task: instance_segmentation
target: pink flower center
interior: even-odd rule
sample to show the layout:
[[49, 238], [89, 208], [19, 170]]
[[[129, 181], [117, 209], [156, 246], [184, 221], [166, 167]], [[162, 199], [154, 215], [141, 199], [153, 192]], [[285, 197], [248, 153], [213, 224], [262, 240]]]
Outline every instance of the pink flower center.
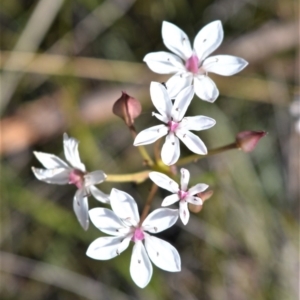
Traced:
[[71, 171], [69, 175], [69, 184], [73, 184], [79, 189], [81, 189], [83, 186], [84, 180], [83, 175], [84, 177], [84, 173], [78, 170], [75, 169]]
[[169, 121], [168, 124], [168, 126], [171, 132], [175, 132], [175, 131], [179, 125], [180, 124], [173, 121]]
[[144, 238], [144, 234], [141, 228], [136, 228], [133, 235], [132, 240], [134, 242], [138, 241], [142, 241]]
[[180, 198], [180, 200], [184, 200], [185, 198], [188, 194], [188, 192], [181, 190], [180, 191], [179, 189], [178, 194]]
[[186, 62], [185, 66], [188, 71], [194, 74], [197, 74], [198, 72], [199, 60], [198, 58], [194, 53]]

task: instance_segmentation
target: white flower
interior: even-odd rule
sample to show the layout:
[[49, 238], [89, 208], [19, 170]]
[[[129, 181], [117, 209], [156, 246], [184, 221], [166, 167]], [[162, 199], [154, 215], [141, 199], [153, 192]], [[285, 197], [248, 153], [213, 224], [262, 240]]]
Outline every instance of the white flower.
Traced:
[[208, 185], [201, 183], [202, 184], [197, 184], [189, 189], [188, 190], [188, 186], [190, 175], [189, 170], [182, 168], [180, 172], [181, 172], [181, 184], [180, 189], [178, 184], [172, 179], [166, 175], [158, 172], [150, 172], [149, 175], [150, 178], [156, 185], [173, 193], [172, 195], [166, 197], [162, 202], [162, 206], [168, 206], [178, 201], [179, 201], [179, 214], [182, 221], [185, 226], [188, 222], [190, 214], [188, 208], [188, 203], [198, 205], [202, 205], [203, 203], [202, 199], [194, 195], [198, 193], [202, 192], [208, 188]]
[[141, 225], [137, 205], [134, 199], [128, 194], [122, 191], [116, 189], [112, 189], [110, 196], [113, 211], [105, 208], [94, 208], [89, 211], [90, 217], [92, 222], [98, 229], [107, 234], [112, 235], [112, 237], [101, 237], [92, 242], [89, 247], [86, 254], [93, 259], [103, 260], [107, 260], [115, 257], [128, 248], [130, 241], [135, 243], [132, 253], [130, 265], [130, 273], [133, 280], [140, 288], [144, 288], [148, 284], [151, 279], [153, 270], [150, 260], [158, 267], [169, 272], [178, 272], [181, 268], [181, 262], [179, 254], [175, 248], [169, 243], [148, 234], [146, 231], [153, 233], [158, 233], [172, 226], [178, 220], [178, 210], [174, 210], [165, 208], [157, 209], [148, 215]]
[[184, 117], [186, 111], [194, 95], [194, 91], [191, 85], [183, 89], [177, 96], [173, 105], [165, 87], [161, 84], [153, 81], [150, 86], [150, 91], [152, 102], [160, 114], [153, 113], [154, 116], [166, 124], [167, 125], [158, 125], [141, 131], [136, 137], [134, 143], [135, 146], [150, 144], [154, 142], [163, 136], [167, 135], [166, 140], [162, 148], [161, 155], [162, 161], [167, 165], [171, 165], [176, 163], [180, 155], [179, 139], [193, 152], [202, 155], [207, 154], [207, 148], [199, 137], [191, 132], [189, 130], [204, 130], [212, 127], [216, 123], [214, 119], [204, 116]]
[[63, 136], [64, 152], [67, 161], [69, 162], [70, 166], [58, 157], [52, 154], [38, 152], [34, 152], [36, 157], [46, 169], [41, 169], [32, 167], [32, 170], [37, 179], [52, 184], [74, 184], [78, 189], [75, 194], [73, 202], [73, 207], [78, 220], [82, 227], [87, 230], [89, 225], [88, 208], [88, 202], [87, 197], [90, 193], [98, 200], [104, 203], [109, 203], [109, 196], [105, 194], [93, 185], [103, 182], [106, 177], [105, 173], [102, 171], [87, 172], [84, 164], [80, 160], [78, 149], [79, 142], [73, 138], [69, 138], [66, 132]]
[[169, 74], [176, 73], [166, 83], [169, 94], [172, 99], [177, 95], [179, 91], [193, 83], [195, 92], [198, 97], [206, 101], [213, 102], [217, 99], [219, 92], [215, 84], [207, 75], [209, 71], [220, 75], [227, 76], [233, 75], [239, 72], [246, 67], [248, 63], [243, 59], [239, 57], [227, 55], [219, 55], [207, 57], [219, 47], [223, 39], [223, 29], [220, 21], [215, 21], [210, 23], [200, 30], [196, 36], [194, 42], [192, 50], [188, 36], [179, 28], [174, 24], [164, 21], [162, 27], [162, 35], [165, 46], [177, 55], [162, 51], [150, 53], [145, 56], [144, 60], [152, 71], [161, 74]]

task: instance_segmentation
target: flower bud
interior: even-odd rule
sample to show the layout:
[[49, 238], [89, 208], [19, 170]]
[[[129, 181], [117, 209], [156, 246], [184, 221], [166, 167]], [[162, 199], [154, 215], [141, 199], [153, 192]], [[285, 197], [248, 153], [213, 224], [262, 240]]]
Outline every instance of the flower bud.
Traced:
[[212, 190], [208, 190], [197, 194], [198, 197], [202, 199], [203, 203], [202, 205], [195, 205], [190, 203], [188, 204], [189, 208], [190, 211], [194, 213], [198, 213], [202, 210], [204, 202], [210, 198], [213, 194], [213, 192]]
[[238, 133], [236, 136], [236, 143], [239, 149], [240, 149], [245, 152], [250, 152], [254, 150], [259, 140], [267, 134], [265, 131], [245, 131]]
[[142, 109], [141, 106], [140, 102], [136, 99], [130, 96], [127, 93], [123, 92], [120, 98], [114, 103], [113, 108], [113, 113], [118, 116], [124, 120], [127, 126], [132, 126], [134, 122], [134, 119], [138, 117], [140, 114]]

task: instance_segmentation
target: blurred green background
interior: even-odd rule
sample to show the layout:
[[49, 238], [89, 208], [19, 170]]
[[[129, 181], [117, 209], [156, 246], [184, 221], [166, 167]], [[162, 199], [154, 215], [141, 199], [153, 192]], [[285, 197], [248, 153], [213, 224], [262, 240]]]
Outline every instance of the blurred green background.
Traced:
[[[299, 298], [299, 138], [300, 134], [299, 69], [299, 2], [291, 0], [202, 0], [135, 0], [80, 0], [74, 1], [52, 0], [3, 0], [0, 8], [1, 44], [0, 62], [1, 114], [1, 210], [0, 299], [164, 299], [293, 300]], [[182, 269], [181, 273], [167, 273], [155, 267], [151, 283], [143, 291], [135, 286], [129, 275], [130, 248], [115, 259], [107, 261], [95, 261], [85, 256], [89, 243], [103, 234], [91, 224], [87, 232], [82, 231], [71, 208], [75, 187], [49, 185], [34, 178], [30, 168], [41, 164], [33, 157], [32, 150], [53, 153], [63, 158], [62, 145], [62, 133], [66, 132], [80, 140], [80, 155], [89, 170], [102, 169], [107, 175], [135, 172], [145, 169], [126, 126], [111, 111], [112, 105], [124, 91], [140, 100], [143, 106], [142, 115], [135, 121], [138, 131], [158, 122], [151, 117], [153, 109], [149, 94], [150, 81], [163, 81], [168, 78], [151, 72], [141, 60], [148, 52], [167, 51], [161, 39], [161, 26], [163, 19], [175, 23], [187, 33], [191, 41], [202, 27], [216, 19], [222, 20], [225, 34], [224, 42], [216, 53], [238, 55], [249, 61], [249, 66], [238, 75], [230, 77], [212, 76], [220, 89], [220, 96], [213, 105], [195, 98], [189, 109], [189, 115], [203, 114], [218, 120], [215, 127], [199, 134], [209, 148], [215, 148], [234, 141], [236, 133], [245, 130], [266, 130], [268, 134], [251, 154], [233, 151], [206, 158], [186, 166], [192, 174], [190, 184], [201, 182], [209, 184], [214, 193], [199, 214], [193, 214], [187, 226], [178, 225], [158, 235], [174, 245], [181, 254]], [[98, 187], [108, 194], [113, 186], [130, 193], [137, 201], [141, 210], [147, 197], [151, 184], [148, 180], [139, 185], [132, 183], [103, 183]], [[160, 189], [152, 208], [158, 207], [166, 194]], [[90, 207], [100, 206], [95, 199], [89, 198]], [[183, 156], [190, 152], [181, 145]]]

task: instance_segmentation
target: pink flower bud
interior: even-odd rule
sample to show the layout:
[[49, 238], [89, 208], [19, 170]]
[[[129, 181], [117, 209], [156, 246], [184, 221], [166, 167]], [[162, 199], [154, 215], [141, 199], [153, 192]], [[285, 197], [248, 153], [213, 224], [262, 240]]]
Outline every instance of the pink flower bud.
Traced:
[[202, 199], [203, 203], [202, 205], [195, 205], [190, 203], [188, 204], [189, 208], [190, 211], [194, 213], [198, 213], [202, 210], [204, 202], [210, 198], [213, 194], [213, 191], [211, 190], [206, 190], [208, 191], [201, 192], [197, 194], [198, 197]]
[[134, 119], [138, 117], [140, 114], [142, 109], [141, 106], [140, 102], [136, 99], [130, 96], [127, 93], [123, 92], [120, 98], [114, 103], [113, 108], [113, 113], [123, 119], [127, 125], [128, 126], [132, 126], [134, 122]]
[[236, 141], [237, 145], [242, 151], [246, 152], [250, 152], [254, 150], [256, 146], [260, 139], [266, 135], [267, 133], [263, 131], [245, 131], [238, 133], [236, 136]]

